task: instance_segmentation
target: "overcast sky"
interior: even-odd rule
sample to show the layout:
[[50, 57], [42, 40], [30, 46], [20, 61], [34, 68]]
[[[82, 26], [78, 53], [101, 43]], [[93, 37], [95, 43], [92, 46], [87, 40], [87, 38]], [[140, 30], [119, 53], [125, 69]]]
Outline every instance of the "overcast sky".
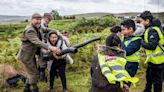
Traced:
[[134, 12], [141, 12], [145, 10], [149, 10], [153, 12], [164, 11], [164, 0], [0, 0], [0, 15], [22, 15], [27, 16], [31, 15], [36, 12], [43, 14], [45, 12], [51, 12], [52, 9], [56, 10], [62, 15], [68, 15], [85, 13], [94, 12], [107, 12], [111, 13]]

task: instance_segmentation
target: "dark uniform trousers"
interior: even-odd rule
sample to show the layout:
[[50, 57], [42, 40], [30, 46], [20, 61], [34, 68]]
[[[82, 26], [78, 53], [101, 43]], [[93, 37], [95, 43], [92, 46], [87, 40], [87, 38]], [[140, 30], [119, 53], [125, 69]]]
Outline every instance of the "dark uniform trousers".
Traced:
[[162, 92], [162, 74], [163, 68], [158, 66], [159, 65], [153, 65], [152, 63], [148, 63], [146, 74], [146, 82], [147, 80], [146, 85], [144, 92], [153, 92], [151, 91], [152, 87], [152, 83], [153, 84], [154, 90], [154, 92]]

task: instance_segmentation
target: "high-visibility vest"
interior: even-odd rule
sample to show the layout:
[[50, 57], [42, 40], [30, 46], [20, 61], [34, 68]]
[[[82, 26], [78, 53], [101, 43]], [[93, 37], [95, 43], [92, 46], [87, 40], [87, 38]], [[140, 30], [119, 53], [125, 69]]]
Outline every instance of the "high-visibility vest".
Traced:
[[[137, 51], [131, 55], [127, 56], [126, 57], [127, 61], [130, 62], [139, 62], [140, 60], [140, 55], [139, 50]], [[141, 39], [141, 37], [133, 37], [132, 39], [125, 41], [124, 40], [124, 45], [127, 47], [130, 43], [139, 39]]]
[[124, 39], [124, 35], [122, 34], [120, 38], [122, 42]]
[[[159, 27], [155, 26], [154, 27], [150, 27], [156, 30], [154, 31], [157, 31], [159, 38], [160, 39], [158, 45], [155, 50], [150, 50], [146, 49], [146, 56], [147, 54], [146, 62], [144, 63], [150, 62], [154, 64], [160, 64], [164, 63], [164, 52], [163, 53], [162, 48], [164, 50], [164, 36], [161, 31]], [[149, 28], [147, 29], [146, 30], [144, 36], [144, 40], [147, 44], [148, 42], [148, 36], [149, 30], [151, 28]]]
[[102, 74], [104, 75], [110, 84], [116, 84], [116, 82], [120, 82], [120, 83], [121, 86], [119, 87], [123, 87], [123, 82], [130, 82], [134, 84], [134, 86], [137, 81], [138, 83], [138, 78], [133, 77], [133, 78], [131, 77], [125, 69], [126, 61], [126, 59], [120, 57], [114, 56], [110, 56], [99, 53], [98, 55], [98, 59]]

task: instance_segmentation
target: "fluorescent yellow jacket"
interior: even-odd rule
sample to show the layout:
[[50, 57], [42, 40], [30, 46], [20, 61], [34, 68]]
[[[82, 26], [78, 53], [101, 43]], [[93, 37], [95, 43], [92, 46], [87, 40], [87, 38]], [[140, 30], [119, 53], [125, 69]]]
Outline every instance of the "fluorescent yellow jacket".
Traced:
[[98, 55], [99, 63], [101, 70], [102, 73], [106, 78], [110, 84], [116, 84], [116, 82], [120, 82], [122, 88], [123, 86], [123, 82], [130, 82], [134, 84], [138, 81], [138, 78], [133, 77], [133, 78], [131, 77], [125, 69], [126, 61], [126, 59], [120, 57], [114, 56], [110, 56], [102, 54], [99, 53]]
[[[162, 48], [164, 50], [164, 46], [163, 48], [164, 42], [164, 36], [161, 31], [159, 27], [155, 26], [151, 28], [156, 29], [154, 30], [157, 31], [158, 34], [160, 39], [159, 42], [159, 43], [155, 50], [150, 50], [146, 49], [146, 56], [147, 54], [146, 62], [144, 63], [150, 62], [154, 64], [160, 64], [164, 63], [164, 52], [163, 53]], [[150, 28], [148, 28], [145, 32], [144, 36], [144, 40], [147, 44], [148, 42], [148, 36], [149, 30]]]
[[[131, 55], [127, 56], [126, 57], [127, 61], [130, 62], [139, 62], [140, 60], [140, 55], [139, 50], [137, 51]], [[141, 37], [134, 37], [129, 40], [125, 40], [124, 42], [124, 45], [127, 47], [130, 43], [139, 39], [141, 39]]]

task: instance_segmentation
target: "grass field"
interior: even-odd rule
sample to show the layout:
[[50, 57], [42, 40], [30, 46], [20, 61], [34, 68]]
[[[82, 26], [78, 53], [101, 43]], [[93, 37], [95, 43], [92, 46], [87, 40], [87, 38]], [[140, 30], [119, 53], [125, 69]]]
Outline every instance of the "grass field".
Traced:
[[[68, 92], [88, 92], [89, 89], [91, 84], [91, 80], [90, 76], [89, 69], [88, 69], [84, 71], [73, 72], [69, 72], [69, 74], [67, 71], [67, 82]], [[137, 83], [135, 89], [132, 85], [131, 89], [131, 92], [143, 92], [145, 85], [145, 70], [139, 70], [137, 76], [137, 77], [141, 80]], [[21, 92], [22, 92], [23, 88], [23, 86], [19, 86], [15, 88], [11, 88], [7, 87], [3, 88], [3, 91], [1, 89], [0, 92]], [[59, 78], [58, 77], [55, 81], [55, 89], [56, 91], [54, 92], [62, 92], [62, 88], [61, 83]], [[46, 92], [48, 88], [48, 83], [45, 83], [41, 82], [40, 84], [39, 82], [40, 92]], [[164, 92], [164, 90], [162, 91], [163, 92]], [[164, 85], [163, 86], [164, 88]]]
[[[91, 58], [94, 53], [96, 43], [97, 44], [104, 44], [104, 40], [107, 35], [109, 35], [109, 28], [106, 28], [105, 30], [99, 33], [85, 33], [76, 35], [72, 35], [71, 33], [70, 40], [71, 45], [74, 45], [89, 39], [94, 37], [98, 36], [102, 38], [102, 40], [91, 44], [92, 45], [88, 45], [83, 48], [79, 49], [79, 51], [76, 55], [72, 55], [73, 58], [75, 62], [73, 65], [68, 65], [67, 68], [67, 82], [68, 92], [88, 92], [89, 89], [91, 85], [90, 70], [90, 68]], [[0, 64], [6, 63], [11, 65], [15, 67], [17, 70], [21, 70], [22, 68], [19, 63], [15, 60], [15, 55], [20, 45], [20, 38], [19, 40], [20, 32], [21, 34], [23, 30], [22, 28], [20, 29], [16, 29], [12, 32], [13, 36], [13, 38], [6, 38], [2, 40], [6, 40], [3, 42], [1, 39], [0, 44], [0, 56], [4, 58], [0, 58]], [[139, 78], [139, 82], [137, 83], [135, 88], [132, 86], [131, 88], [132, 92], [143, 92], [145, 85], [146, 78], [145, 77], [145, 71], [146, 73], [145, 66], [147, 66], [142, 64], [144, 63], [141, 63], [141, 66], [136, 76], [137, 77]], [[51, 28], [53, 28], [64, 31], [72, 28], [77, 22], [74, 20], [66, 20], [58, 21], [60, 20], [56, 21], [53, 21], [50, 25]], [[23, 88], [23, 83], [21, 82], [18, 83], [18, 87], [13, 87], [4, 86], [3, 83], [4, 78], [1, 75], [0, 78], [0, 92], [22, 92]], [[62, 92], [62, 88], [61, 83], [59, 78], [58, 77], [55, 81], [55, 88], [56, 92]], [[46, 92], [46, 91], [48, 88], [48, 83], [39, 82], [39, 84], [40, 92]], [[6, 58], [3, 57], [4, 53], [5, 53]], [[23, 23], [20, 27], [24, 26], [24, 24]], [[163, 86], [163, 92], [164, 92], [164, 84]], [[3, 24], [2, 26], [1, 27], [3, 28]], [[7, 52], [6, 50], [7, 48]]]

